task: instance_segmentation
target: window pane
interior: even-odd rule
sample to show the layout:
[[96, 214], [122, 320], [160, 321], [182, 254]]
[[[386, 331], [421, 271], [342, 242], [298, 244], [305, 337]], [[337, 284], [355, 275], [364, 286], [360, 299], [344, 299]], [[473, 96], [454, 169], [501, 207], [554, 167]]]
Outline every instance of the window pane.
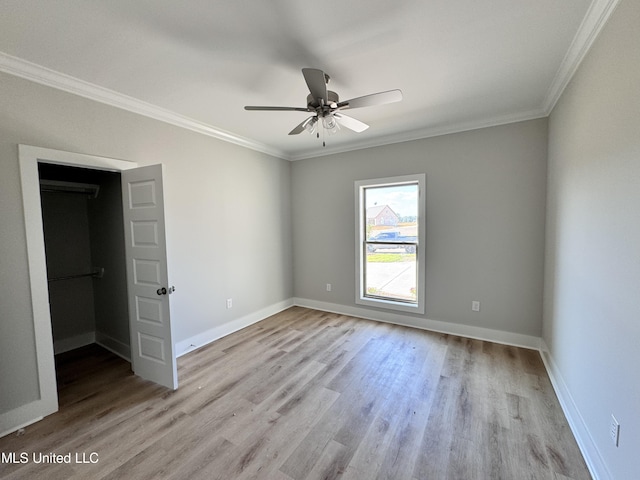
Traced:
[[417, 299], [416, 295], [417, 289], [417, 270], [416, 253], [406, 253], [402, 250], [383, 248], [374, 252], [367, 252], [365, 264], [365, 296], [379, 298], [385, 298], [405, 302], [415, 303]]
[[373, 236], [382, 235], [385, 241], [394, 241], [393, 236], [399, 234], [417, 236], [418, 204], [418, 184], [403, 184], [390, 186], [368, 187], [364, 190], [364, 197], [366, 212], [366, 227], [365, 237], [368, 241]]
[[404, 302], [417, 303], [417, 262], [416, 256], [418, 237], [418, 183], [369, 187], [364, 188], [365, 224], [363, 252], [364, 258], [364, 295], [368, 297], [380, 298]]

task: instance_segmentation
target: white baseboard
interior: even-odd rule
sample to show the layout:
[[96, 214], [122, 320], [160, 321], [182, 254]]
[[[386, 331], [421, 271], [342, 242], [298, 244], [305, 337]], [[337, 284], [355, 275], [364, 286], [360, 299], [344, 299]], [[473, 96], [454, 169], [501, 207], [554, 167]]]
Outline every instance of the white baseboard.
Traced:
[[609, 480], [613, 478], [602, 457], [576, 404], [565, 382], [561, 373], [556, 364], [544, 339], [542, 339], [540, 351], [543, 361], [561, 407], [592, 476], [596, 480]]
[[0, 438], [10, 434], [18, 430], [41, 420], [46, 416], [57, 411], [58, 406], [56, 397], [54, 404], [47, 404], [42, 400], [37, 400], [21, 406], [7, 412], [0, 414]]
[[96, 342], [96, 337], [95, 332], [87, 332], [71, 337], [54, 341], [54, 354], [58, 354], [73, 350], [84, 346], [92, 344]]
[[131, 359], [130, 346], [112, 337], [101, 332], [95, 332], [95, 343], [110, 351], [130, 363]]
[[546, 344], [542, 338], [483, 328], [431, 320], [420, 319], [395, 313], [373, 311], [357, 307], [347, 306], [295, 297], [293, 301], [294, 305], [309, 308], [411, 327], [521, 347], [538, 350], [539, 351], [555, 392], [565, 416], [592, 476], [596, 480], [609, 480], [613, 478], [606, 465], [553, 359]]
[[237, 319], [230, 321], [184, 340], [180, 341], [175, 344], [176, 357], [179, 357], [216, 340], [253, 324], [293, 306], [293, 299], [287, 299]]
[[397, 313], [370, 310], [360, 307], [348, 306], [295, 297], [293, 301], [294, 305], [373, 320], [421, 329], [499, 343], [538, 350], [540, 349], [540, 338], [533, 336], [478, 327], [413, 317]]
[[[24, 415], [14, 413], [14, 411], [10, 411], [2, 414], [0, 414], [0, 427], [3, 431], [0, 431], [0, 438], [26, 427], [34, 423], [43, 419], [43, 416], [38, 416], [27, 421], [16, 425], [15, 426], [16, 418], [24, 417]], [[26, 405], [29, 407], [29, 404]]]

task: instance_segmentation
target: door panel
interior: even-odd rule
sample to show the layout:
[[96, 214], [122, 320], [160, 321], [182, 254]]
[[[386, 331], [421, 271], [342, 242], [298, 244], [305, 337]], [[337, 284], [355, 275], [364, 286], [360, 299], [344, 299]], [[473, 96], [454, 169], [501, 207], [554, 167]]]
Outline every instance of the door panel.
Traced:
[[162, 280], [160, 271], [161, 265], [159, 261], [133, 258], [134, 282], [136, 286], [151, 286], [160, 287]]
[[162, 301], [160, 300], [146, 298], [136, 297], [136, 319], [141, 322], [149, 322], [155, 324], [162, 325], [163, 321], [162, 312], [163, 312]]
[[167, 269], [162, 172], [162, 164], [122, 171], [123, 200], [129, 304], [132, 368], [137, 375], [173, 389], [177, 388], [177, 373], [171, 329], [170, 314], [168, 273]]
[[131, 221], [132, 237], [133, 246], [158, 246], [159, 242], [158, 235], [158, 226], [156, 221]]

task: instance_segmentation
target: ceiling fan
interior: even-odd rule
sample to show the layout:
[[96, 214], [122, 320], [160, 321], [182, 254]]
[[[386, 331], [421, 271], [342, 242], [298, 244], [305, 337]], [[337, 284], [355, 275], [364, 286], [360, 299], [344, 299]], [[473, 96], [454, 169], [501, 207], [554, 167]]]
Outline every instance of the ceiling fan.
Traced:
[[[297, 111], [314, 113], [289, 132], [289, 135], [296, 135], [306, 130], [312, 134], [319, 128], [319, 123], [330, 134], [336, 133], [342, 126], [359, 133], [367, 129], [369, 125], [344, 114], [344, 110], [397, 102], [402, 100], [402, 92], [396, 89], [363, 96], [340, 102], [337, 92], [326, 89], [330, 79], [329, 75], [318, 69], [310, 68], [303, 68], [302, 72], [310, 92], [307, 98], [307, 107], [245, 106], [245, 110], [272, 111]], [[316, 135], [319, 137], [319, 130]]]

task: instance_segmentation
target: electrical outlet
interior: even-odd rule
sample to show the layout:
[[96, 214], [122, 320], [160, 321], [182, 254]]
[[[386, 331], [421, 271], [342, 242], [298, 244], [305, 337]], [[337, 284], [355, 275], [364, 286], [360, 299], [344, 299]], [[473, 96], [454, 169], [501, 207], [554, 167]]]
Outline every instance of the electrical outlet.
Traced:
[[227, 309], [228, 309], [232, 308], [233, 302], [232, 298], [228, 298], [226, 301], [226, 305]]
[[611, 420], [609, 429], [609, 433], [612, 440], [615, 446], [618, 447], [619, 445], [620, 425], [612, 413], [611, 418]]
[[480, 301], [472, 301], [472, 311], [477, 312], [481, 311], [480, 310]]
[[327, 283], [326, 286], [326, 290], [327, 292], [331, 292], [332, 290], [332, 285], [329, 283]]

